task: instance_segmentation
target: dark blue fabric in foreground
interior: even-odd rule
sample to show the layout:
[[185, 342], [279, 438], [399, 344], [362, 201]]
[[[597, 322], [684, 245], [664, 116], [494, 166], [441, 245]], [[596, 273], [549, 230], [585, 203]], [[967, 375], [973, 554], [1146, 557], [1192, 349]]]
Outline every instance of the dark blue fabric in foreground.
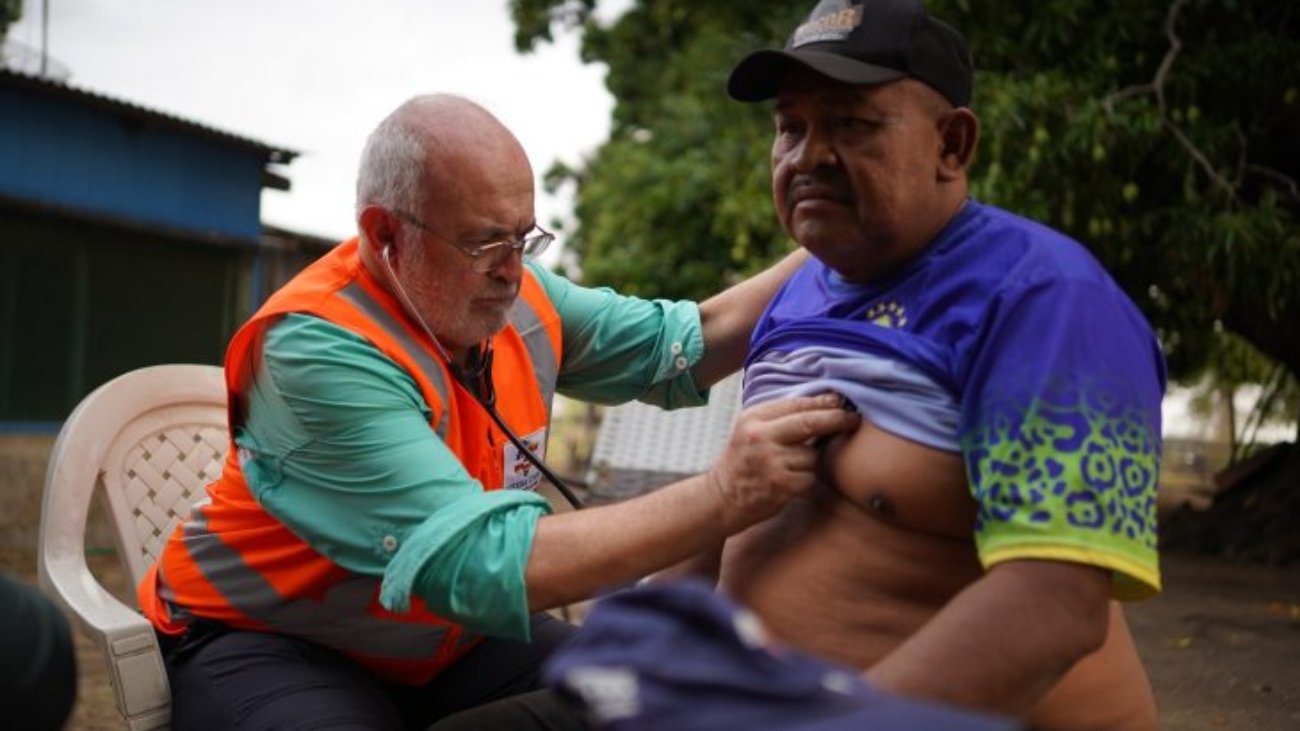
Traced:
[[768, 645], [756, 617], [698, 581], [647, 585], [614, 594], [598, 602], [577, 635], [551, 658], [545, 671], [546, 682], [583, 709], [596, 728], [612, 731], [715, 731], [721, 728], [753, 731], [1003, 731], [1021, 728], [1016, 722], [898, 698], [869, 687], [852, 669], [834, 665], [797, 651]]

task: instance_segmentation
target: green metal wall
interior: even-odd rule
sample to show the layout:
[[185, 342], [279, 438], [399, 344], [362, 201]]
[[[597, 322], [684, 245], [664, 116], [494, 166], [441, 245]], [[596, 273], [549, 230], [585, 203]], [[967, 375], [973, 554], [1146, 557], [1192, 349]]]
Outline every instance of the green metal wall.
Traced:
[[246, 270], [252, 255], [247, 249], [188, 241], [23, 210], [0, 208], [0, 422], [60, 422], [84, 395], [118, 374], [149, 364], [179, 362], [219, 364], [234, 328], [247, 314]]

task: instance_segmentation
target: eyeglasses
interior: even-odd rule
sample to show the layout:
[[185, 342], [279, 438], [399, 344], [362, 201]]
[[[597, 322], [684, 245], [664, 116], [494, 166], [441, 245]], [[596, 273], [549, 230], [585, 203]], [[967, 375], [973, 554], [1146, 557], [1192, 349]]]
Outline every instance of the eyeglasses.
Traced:
[[512, 254], [521, 251], [524, 258], [534, 258], [542, 253], [554, 239], [555, 235], [535, 224], [529, 231], [516, 239], [505, 239], [483, 243], [470, 248], [466, 248], [454, 240], [440, 234], [413, 215], [397, 209], [389, 209], [393, 214], [406, 223], [410, 224], [431, 235], [448, 243], [471, 260], [471, 269], [481, 273], [489, 271], [505, 263]]

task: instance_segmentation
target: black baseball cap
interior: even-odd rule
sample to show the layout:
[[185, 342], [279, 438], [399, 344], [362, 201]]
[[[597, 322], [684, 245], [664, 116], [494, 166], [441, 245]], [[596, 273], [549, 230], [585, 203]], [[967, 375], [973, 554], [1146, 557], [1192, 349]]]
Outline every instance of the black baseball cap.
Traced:
[[739, 101], [758, 101], [775, 97], [787, 70], [801, 66], [838, 81], [856, 85], [875, 85], [906, 77], [918, 79], [936, 90], [956, 107], [969, 105], [973, 83], [973, 67], [967, 42], [955, 29], [928, 14], [921, 0], [821, 0], [788, 40], [784, 50], [766, 49], [751, 53], [735, 67], [728, 82], [728, 93]]

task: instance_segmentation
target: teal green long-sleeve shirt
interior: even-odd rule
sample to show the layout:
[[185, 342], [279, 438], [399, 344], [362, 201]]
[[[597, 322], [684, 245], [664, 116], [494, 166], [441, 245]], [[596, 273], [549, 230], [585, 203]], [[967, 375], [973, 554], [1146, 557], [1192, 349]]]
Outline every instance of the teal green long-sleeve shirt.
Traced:
[[[390, 609], [405, 610], [412, 594], [423, 599], [431, 610], [484, 634], [527, 639], [529, 614], [524, 574], [537, 520], [550, 511], [545, 499], [535, 493], [515, 490], [485, 492], [429, 426], [430, 411], [414, 381], [402, 368], [362, 338], [341, 327], [312, 316], [291, 313], [273, 325], [265, 335], [262, 359], [249, 391], [248, 419], [234, 434], [250, 489], [266, 510], [321, 553], [350, 571], [383, 578], [381, 599]], [[698, 309], [694, 303], [621, 297], [610, 290], [580, 287], [529, 263], [560, 315], [564, 346], [557, 387], [560, 393], [590, 402], [615, 403], [638, 399], [670, 408], [703, 403], [706, 395], [696, 388], [689, 370], [704, 353]]]

